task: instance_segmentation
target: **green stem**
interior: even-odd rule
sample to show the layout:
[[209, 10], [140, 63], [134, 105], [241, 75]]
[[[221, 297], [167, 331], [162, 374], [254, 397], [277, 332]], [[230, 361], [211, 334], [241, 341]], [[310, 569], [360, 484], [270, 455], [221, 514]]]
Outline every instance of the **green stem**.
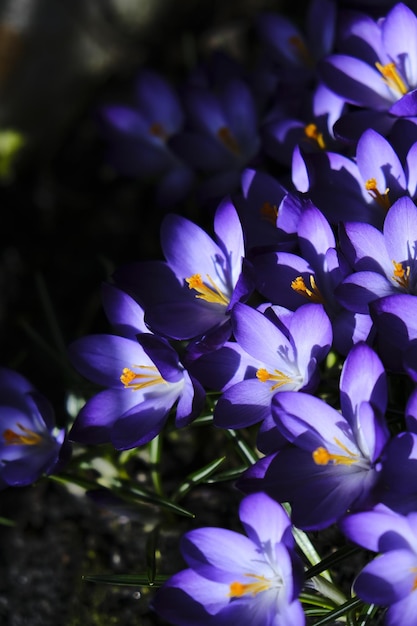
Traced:
[[161, 497], [164, 497], [164, 490], [162, 485], [162, 481], [161, 477], [160, 468], [162, 453], [162, 439], [161, 435], [157, 435], [149, 444], [150, 459], [151, 465], [151, 477], [155, 492], [155, 493]]

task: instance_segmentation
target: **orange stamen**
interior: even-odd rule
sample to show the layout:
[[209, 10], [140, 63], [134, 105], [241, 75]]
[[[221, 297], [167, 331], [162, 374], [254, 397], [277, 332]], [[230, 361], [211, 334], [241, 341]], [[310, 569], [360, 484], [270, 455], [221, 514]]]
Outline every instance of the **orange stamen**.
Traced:
[[300, 36], [294, 35], [288, 38], [288, 42], [294, 51], [299, 60], [305, 65], [310, 68], [314, 67], [314, 61], [303, 39]]
[[315, 123], [310, 123], [304, 127], [304, 132], [307, 137], [317, 143], [320, 149], [325, 149], [326, 146], [323, 135], [318, 129]]
[[163, 126], [163, 125], [158, 122], [153, 122], [149, 128], [149, 133], [153, 136], [157, 137], [163, 140], [165, 140], [169, 137], [165, 130]]
[[405, 83], [399, 74], [394, 62], [391, 62], [385, 65], [383, 65], [376, 61], [375, 65], [378, 70], [381, 74], [385, 83], [386, 83], [389, 88], [397, 92], [400, 96], [404, 95], [409, 91]]
[[402, 263], [397, 263], [394, 259], [392, 262], [394, 266], [393, 279], [402, 289], [408, 290], [409, 286], [410, 270], [410, 266], [407, 265], [405, 270]]
[[21, 424], [17, 422], [16, 427], [20, 429], [23, 432], [18, 433], [11, 429], [6, 429], [3, 433], [3, 437], [6, 445], [38, 445], [42, 440], [42, 436], [35, 432], [25, 427]]
[[278, 388], [286, 384], [292, 383], [293, 379], [289, 376], [280, 371], [275, 369], [273, 373], [268, 372], [265, 368], [261, 368], [257, 370], [256, 374], [256, 378], [262, 382], [273, 381], [278, 381], [271, 388], [271, 392]]
[[263, 576], [252, 574], [245, 574], [245, 576], [255, 579], [255, 582], [244, 584], [237, 581], [231, 583], [229, 589], [229, 597], [240, 597], [247, 594], [251, 594], [254, 596], [261, 592], [269, 589], [271, 585], [271, 581], [267, 579]]
[[220, 128], [217, 132], [217, 136], [222, 142], [230, 151], [236, 155], [240, 155], [241, 153], [240, 147], [236, 139], [228, 127], [225, 126]]
[[276, 222], [278, 215], [278, 209], [276, 205], [272, 205], [270, 202], [266, 201], [262, 205], [260, 210], [262, 218], [266, 220], [276, 226]]
[[365, 188], [369, 193], [382, 208], [387, 212], [391, 206], [391, 203], [388, 196], [389, 192], [389, 188], [386, 188], [385, 192], [381, 194], [377, 186], [377, 182], [375, 178], [369, 178], [365, 183]]
[[343, 455], [330, 453], [327, 449], [321, 446], [314, 450], [312, 454], [314, 462], [318, 465], [327, 465], [331, 460], [335, 465], [339, 464], [344, 465], [351, 465], [357, 462], [359, 459], [358, 455], [352, 452], [343, 444], [336, 438], [334, 440], [341, 449], [347, 453], [347, 456]]
[[298, 276], [291, 284], [291, 288], [298, 293], [302, 295], [314, 303], [324, 304], [324, 299], [321, 293], [316, 284], [315, 280], [314, 275], [310, 275], [310, 282], [311, 290], [305, 284], [304, 278], [302, 276]]
[[155, 366], [134, 365], [133, 367], [143, 370], [143, 373], [138, 373], [126, 367], [124, 368], [120, 377], [120, 380], [125, 387], [135, 391], [162, 383], [166, 383]]
[[223, 292], [219, 288], [208, 274], [206, 275], [210, 286], [204, 283], [200, 274], [196, 274], [185, 279], [190, 289], [194, 289], [198, 294], [196, 298], [202, 299], [208, 302], [213, 303], [220, 304], [224, 306], [229, 306], [229, 300]]

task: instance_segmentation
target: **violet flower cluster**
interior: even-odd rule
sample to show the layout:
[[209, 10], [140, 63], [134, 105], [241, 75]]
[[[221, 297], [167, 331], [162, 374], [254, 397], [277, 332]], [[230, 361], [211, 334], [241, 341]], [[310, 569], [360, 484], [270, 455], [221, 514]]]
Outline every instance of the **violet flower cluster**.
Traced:
[[[70, 430], [69, 440], [82, 445], [110, 444], [117, 450], [129, 450], [148, 443], [167, 429], [188, 427], [205, 411], [218, 431], [241, 430], [256, 452], [234, 484], [242, 494], [239, 514], [246, 536], [229, 529], [209, 527], [188, 531], [180, 545], [187, 568], [173, 575], [157, 593], [153, 606], [158, 614], [177, 626], [222, 625], [302, 626], [306, 620], [299, 597], [302, 589], [324, 594], [320, 577], [306, 583], [293, 538], [336, 525], [344, 538], [379, 555], [358, 574], [353, 587], [366, 610], [377, 604], [389, 626], [415, 626], [417, 605], [417, 14], [405, 3], [369, 4], [311, 0], [305, 30], [278, 14], [263, 14], [258, 18], [259, 56], [253, 75], [230, 64], [224, 73], [216, 65], [199, 68], [178, 92], [161, 77], [147, 70], [137, 78], [135, 106], [108, 105], [101, 111], [113, 163], [124, 174], [157, 179], [159, 203], [172, 206], [187, 196], [198, 178], [200, 198], [218, 198], [210, 233], [185, 215], [165, 213], [161, 227], [162, 260], [138, 261], [119, 267], [103, 289], [103, 305], [113, 332], [81, 337], [69, 346], [69, 357], [75, 369], [101, 389], [87, 397]], [[9, 379], [3, 435], [1, 480], [8, 484], [27, 484], [55, 467], [64, 435], [53, 430], [50, 413], [20, 377], [4, 373]], [[208, 207], [204, 222], [212, 218]]]

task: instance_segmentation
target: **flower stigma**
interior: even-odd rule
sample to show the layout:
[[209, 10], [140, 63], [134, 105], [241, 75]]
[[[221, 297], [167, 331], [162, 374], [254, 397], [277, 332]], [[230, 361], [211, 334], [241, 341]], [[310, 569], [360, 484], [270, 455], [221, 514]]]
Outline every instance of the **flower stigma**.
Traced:
[[240, 582], [236, 581], [231, 583], [229, 589], [229, 597], [240, 597], [247, 594], [252, 594], [250, 595], [255, 596], [259, 593], [267, 590], [271, 587], [272, 581], [261, 575], [251, 574], [243, 574], [250, 578], [255, 579], [255, 581], [250, 583], [244, 584]]
[[409, 291], [410, 271], [410, 266], [408, 265], [404, 268], [403, 263], [398, 263], [394, 260], [391, 260], [394, 266], [394, 270], [392, 278], [399, 286], [405, 290]]
[[405, 83], [398, 72], [398, 71], [394, 62], [387, 63], [385, 66], [376, 61], [375, 65], [378, 70], [381, 74], [386, 85], [392, 90], [397, 92], [401, 96], [405, 95], [409, 91]]
[[229, 128], [223, 125], [217, 132], [218, 137], [227, 149], [237, 156], [241, 155], [240, 147], [236, 139]]
[[304, 132], [307, 138], [310, 139], [317, 144], [319, 148], [324, 149], [326, 148], [326, 146], [323, 135], [318, 129], [317, 124], [311, 123], [304, 127]]
[[377, 182], [375, 178], [369, 178], [365, 183], [365, 188], [373, 199], [387, 212], [391, 206], [391, 203], [388, 196], [389, 192], [389, 188], [386, 188], [385, 192], [383, 193], [380, 192], [377, 186]]
[[40, 444], [42, 440], [42, 436], [32, 430], [27, 428], [20, 423], [16, 423], [16, 430], [20, 428], [21, 434], [11, 429], [6, 429], [3, 433], [3, 438], [6, 445], [36, 445]]
[[347, 453], [347, 455], [335, 454], [331, 453], [325, 448], [321, 446], [314, 450], [312, 454], [314, 462], [318, 465], [327, 465], [331, 460], [336, 465], [351, 465], [359, 461], [359, 455], [352, 452], [343, 444], [336, 438], [334, 438], [335, 443], [345, 452]]
[[278, 215], [278, 209], [276, 205], [272, 205], [269, 201], [265, 201], [262, 205], [260, 209], [261, 217], [265, 220], [269, 222], [274, 226], [276, 226], [276, 222]]
[[272, 391], [286, 384], [289, 384], [294, 382], [293, 378], [276, 369], [273, 371], [276, 373], [269, 373], [265, 368], [261, 368], [257, 370], [256, 374], [256, 378], [262, 382], [273, 381], [278, 381], [271, 387], [271, 391]]
[[192, 276], [185, 279], [190, 289], [194, 289], [197, 293], [196, 298], [202, 299], [208, 302], [213, 303], [220, 304], [227, 307], [229, 304], [229, 299], [219, 288], [208, 274], [206, 275], [209, 286], [203, 282], [201, 274], [195, 274]]
[[324, 299], [321, 293], [316, 284], [315, 280], [314, 275], [310, 275], [310, 282], [311, 290], [306, 285], [303, 277], [299, 276], [291, 282], [291, 288], [299, 294], [305, 297], [314, 303], [324, 304]]
[[120, 381], [123, 383], [124, 387], [135, 391], [158, 384], [167, 382], [161, 376], [156, 366], [134, 365], [132, 366], [143, 371], [138, 373], [126, 367], [124, 368], [120, 377]]
[[308, 49], [306, 44], [300, 36], [294, 35], [288, 38], [288, 42], [290, 46], [300, 62], [301, 62], [306, 66], [310, 68], [314, 68], [314, 61]]

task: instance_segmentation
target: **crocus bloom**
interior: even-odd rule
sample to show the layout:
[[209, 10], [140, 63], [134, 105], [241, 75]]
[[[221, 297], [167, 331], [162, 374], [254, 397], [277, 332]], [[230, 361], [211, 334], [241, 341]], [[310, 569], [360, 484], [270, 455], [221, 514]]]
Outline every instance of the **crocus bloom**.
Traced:
[[103, 443], [110, 442], [118, 449], [127, 449], [147, 443], [158, 434], [167, 420], [169, 412], [176, 402], [176, 426], [183, 426], [199, 414], [205, 395], [197, 381], [192, 380], [180, 362], [177, 353], [166, 340], [147, 333], [140, 333], [136, 340], [112, 335], [94, 335], [83, 337], [69, 346], [69, 354], [73, 364], [85, 377], [107, 389], [92, 397], [81, 410], [70, 433], [70, 439], [85, 443]]
[[234, 623], [243, 626], [304, 626], [305, 618], [301, 605], [297, 598], [302, 582], [302, 567], [295, 553], [290, 521], [281, 506], [261, 492], [242, 499], [239, 514], [247, 536], [222, 528], [203, 528], [191, 531], [184, 536], [181, 546], [183, 556], [190, 568], [176, 574], [158, 591], [154, 604], [157, 613], [177, 626], [229, 626]]
[[244, 304], [237, 303], [232, 311], [232, 323], [235, 338], [240, 347], [253, 357], [252, 368], [252, 375], [228, 388], [222, 395], [215, 408], [214, 421], [216, 425], [225, 428], [239, 428], [251, 425], [265, 419], [271, 415], [271, 402], [275, 393], [285, 391], [312, 390], [317, 386], [319, 378], [318, 365], [326, 357], [332, 342], [332, 331], [330, 322], [322, 306], [318, 304], [307, 304], [293, 312], [284, 310], [282, 315], [276, 314], [272, 308], [267, 310], [266, 315]]
[[368, 564], [359, 574], [354, 583], [354, 589], [358, 596], [367, 602], [389, 607], [385, 617], [385, 623], [389, 626], [414, 626], [416, 622], [417, 606], [417, 512], [412, 512], [405, 516], [396, 513], [379, 504], [374, 510], [352, 514], [342, 521], [341, 528], [348, 538], [365, 548], [381, 554]]
[[157, 199], [162, 206], [171, 206], [185, 197], [191, 186], [194, 176], [191, 169], [175, 155], [169, 146], [169, 139], [182, 129], [184, 122], [184, 114], [178, 97], [173, 88], [159, 75], [148, 70], [143, 70], [138, 77], [135, 90], [136, 102], [134, 107], [117, 104], [108, 105], [102, 108], [101, 115], [104, 132], [110, 142], [109, 159], [119, 172], [125, 175], [143, 178], [153, 176], [159, 179]]
[[382, 233], [370, 224], [358, 223], [346, 223], [341, 231], [341, 247], [348, 260], [357, 271], [346, 278], [337, 290], [337, 298], [347, 309], [367, 314], [369, 302], [393, 294], [417, 294], [417, 258], [416, 254], [417, 226], [417, 208], [410, 198], [404, 197], [396, 201], [389, 210], [385, 219]]
[[247, 298], [252, 288], [243, 271], [244, 244], [241, 225], [235, 208], [230, 200], [224, 200], [217, 209], [214, 221], [216, 242], [201, 228], [189, 220], [177, 215], [166, 215], [161, 228], [161, 245], [167, 262], [136, 263], [123, 268], [116, 273], [116, 281], [132, 293], [145, 308], [145, 321], [152, 331], [170, 338], [182, 340], [194, 339], [204, 345], [206, 350], [218, 348], [230, 337], [230, 312], [236, 302]]
[[376, 354], [365, 343], [360, 343], [352, 348], [343, 367], [340, 385], [342, 414], [318, 398], [301, 392], [283, 392], [275, 395], [272, 401], [272, 413], [278, 428], [291, 444], [277, 453], [260, 460], [246, 472], [238, 484], [245, 492], [262, 489], [281, 502], [288, 501], [292, 508], [292, 518], [295, 525], [305, 529], [318, 529], [326, 527], [338, 520], [349, 510], [372, 500], [373, 490], [377, 483], [380, 470], [379, 460], [389, 436], [384, 417], [387, 399], [386, 377], [384, 369]]
[[[348, 53], [328, 56], [321, 64], [321, 74], [328, 87], [344, 98], [349, 103], [378, 111], [387, 111], [396, 116], [412, 116], [417, 114], [416, 88], [417, 84], [417, 64], [415, 52], [417, 45], [417, 19], [413, 11], [402, 3], [398, 3], [389, 12], [385, 18], [376, 22], [364, 15], [358, 15], [347, 21], [341, 44]], [[357, 58], [358, 53], [362, 58]]]
[[34, 389], [30, 382], [16, 372], [5, 368], [0, 369], [0, 487], [29, 485], [34, 482], [43, 474], [49, 474], [53, 472], [60, 460], [65, 438], [65, 431], [55, 427], [54, 416], [52, 408], [46, 399]]

